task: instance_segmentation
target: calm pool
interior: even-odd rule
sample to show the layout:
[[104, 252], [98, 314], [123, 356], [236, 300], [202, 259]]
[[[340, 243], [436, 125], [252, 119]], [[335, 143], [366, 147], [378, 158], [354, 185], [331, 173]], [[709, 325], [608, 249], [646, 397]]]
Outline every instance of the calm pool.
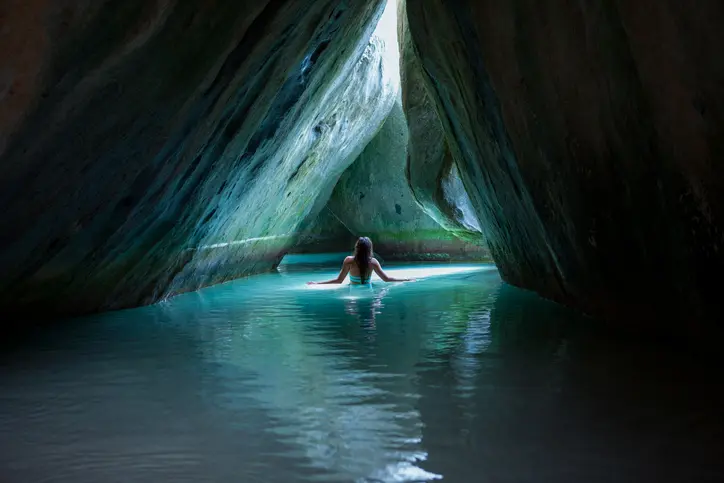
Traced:
[[257, 276], [182, 296], [154, 306], [73, 320], [39, 332], [33, 339], [7, 349], [0, 357], [0, 482], [428, 482], [686, 482], [723, 481], [724, 433], [719, 377], [690, 363], [684, 355], [652, 349], [602, 331], [591, 320], [502, 283], [493, 265], [389, 265], [391, 274], [424, 278], [416, 283], [374, 284], [371, 288], [342, 286], [306, 287], [305, 281], [335, 276], [339, 257], [290, 257], [277, 273]]

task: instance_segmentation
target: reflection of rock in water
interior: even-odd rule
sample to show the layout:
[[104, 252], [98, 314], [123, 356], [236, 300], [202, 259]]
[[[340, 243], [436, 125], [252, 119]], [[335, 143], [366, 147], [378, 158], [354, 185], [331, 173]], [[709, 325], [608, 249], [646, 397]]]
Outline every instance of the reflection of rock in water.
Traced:
[[[29, 468], [8, 481], [41, 481], [58, 467], [81, 475], [73, 481], [133, 480], [136, 472], [152, 467], [175, 476], [182, 458], [188, 479], [245, 480], [292, 481], [325, 477], [325, 481], [393, 481], [404, 474], [412, 481], [427, 481], [418, 466], [449, 481], [593, 482], [626, 481], [717, 481], [722, 429], [721, 398], [712, 388], [719, 375], [687, 367], [684, 360], [617, 338], [607, 339], [595, 325], [572, 312], [500, 282], [496, 274], [481, 271], [474, 280], [453, 276], [412, 284], [394, 284], [315, 291], [302, 286], [309, 273], [262, 276], [176, 299], [164, 305], [97, 317], [84, 327], [67, 325], [13, 365], [0, 368], [13, 398], [0, 398], [0, 434], [23, 433], [26, 443], [1, 448], [0, 467]], [[58, 438], [69, 438], [81, 446], [58, 447]], [[134, 460], [142, 464], [123, 467], [118, 463]]]
[[[580, 314], [508, 285], [501, 285], [486, 313], [482, 306], [471, 313], [467, 332], [459, 336], [457, 345], [448, 345], [447, 361], [438, 350], [435, 364], [425, 364], [417, 384], [421, 395], [417, 405], [423, 422], [423, 444], [430, 458], [421, 466], [452, 481], [477, 481], [482, 473], [491, 480], [558, 482], [567, 481], [611, 482], [610, 473], [600, 468], [614, 468], [620, 481], [709, 481], [706, 476], [720, 474], [713, 453], [722, 447], [711, 440], [712, 431], [720, 431], [722, 422], [713, 408], [722, 401], [711, 403], [711, 375], [701, 374], [702, 367], [686, 368], [678, 353], [667, 355], [652, 347], [605, 336], [605, 330]], [[664, 460], [645, 456], [665, 446], [678, 457]], [[698, 419], [703, 417], [717, 429], [712, 430]], [[460, 465], [461, 459], [471, 464]]]

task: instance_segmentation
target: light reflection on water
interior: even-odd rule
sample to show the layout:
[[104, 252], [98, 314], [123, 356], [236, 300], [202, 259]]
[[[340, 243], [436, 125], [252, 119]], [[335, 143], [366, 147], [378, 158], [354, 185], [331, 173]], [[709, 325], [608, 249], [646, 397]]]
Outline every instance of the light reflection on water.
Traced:
[[425, 277], [419, 282], [312, 290], [303, 282], [333, 277], [337, 268], [298, 264], [282, 266], [280, 271], [181, 296], [163, 304], [73, 321], [40, 333], [34, 341], [5, 354], [0, 361], [0, 482], [50, 481], [71, 482], [140, 481], [288, 482], [292, 481], [375, 482], [411, 481], [498, 482], [721, 481], [722, 420], [717, 378], [687, 364], [684, 357], [644, 348], [593, 329], [592, 322], [532, 295], [504, 285], [490, 266], [398, 266], [390, 271]]

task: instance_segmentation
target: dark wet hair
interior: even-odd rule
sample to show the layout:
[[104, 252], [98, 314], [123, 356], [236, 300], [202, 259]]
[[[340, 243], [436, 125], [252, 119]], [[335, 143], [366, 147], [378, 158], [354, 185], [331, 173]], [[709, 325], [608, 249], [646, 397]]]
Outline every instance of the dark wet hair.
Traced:
[[360, 276], [362, 283], [366, 283], [371, 275], [370, 265], [373, 253], [373, 244], [369, 237], [360, 237], [355, 244], [354, 259], [360, 271]]

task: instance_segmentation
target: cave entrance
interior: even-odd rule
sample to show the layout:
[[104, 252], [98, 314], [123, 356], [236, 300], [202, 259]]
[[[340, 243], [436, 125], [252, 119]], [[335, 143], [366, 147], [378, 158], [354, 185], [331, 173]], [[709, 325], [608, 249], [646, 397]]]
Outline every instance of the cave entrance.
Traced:
[[[369, 141], [341, 173], [331, 193], [326, 200], [318, 200], [317, 209], [301, 224], [297, 243], [289, 252], [294, 255], [305, 254], [350, 253], [358, 236], [368, 236], [373, 240], [376, 254], [387, 260], [422, 261], [489, 261], [488, 252], [483, 242], [480, 227], [451, 157], [441, 149], [436, 150], [440, 159], [420, 159], [428, 148], [412, 137], [426, 134], [425, 129], [430, 128], [432, 140], [446, 146], [440, 121], [435, 125], [420, 124], [438, 119], [434, 105], [426, 98], [425, 113], [417, 107], [421, 85], [403, 85], [401, 72], [417, 68], [416, 59], [412, 58], [413, 48], [403, 46], [405, 38], [409, 43], [404, 0], [388, 0], [369, 42], [367, 58], [378, 52], [381, 75], [369, 75], [363, 88], [383, 90], [378, 83], [386, 81], [391, 89], [385, 115]], [[426, 171], [424, 179], [410, 169], [411, 161], [419, 161], [419, 170]], [[403, 103], [403, 89], [410, 89], [408, 98], [410, 105]], [[406, 78], [417, 82], [422, 79], [421, 73]]]

